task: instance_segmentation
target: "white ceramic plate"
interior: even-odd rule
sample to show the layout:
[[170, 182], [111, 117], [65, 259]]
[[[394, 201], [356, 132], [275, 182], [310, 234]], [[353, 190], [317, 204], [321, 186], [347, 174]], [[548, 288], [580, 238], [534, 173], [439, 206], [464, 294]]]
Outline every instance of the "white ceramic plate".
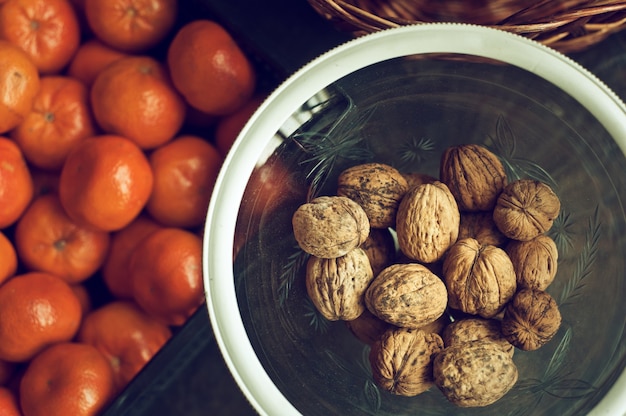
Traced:
[[[427, 24], [387, 30], [355, 39], [328, 52], [303, 67], [276, 89], [252, 117], [241, 133], [225, 161], [223, 169], [217, 181], [208, 213], [204, 241], [204, 280], [208, 310], [216, 338], [228, 366], [244, 394], [259, 413], [269, 415], [295, 415], [300, 413], [275, 384], [260, 360], [249, 339], [238, 305], [233, 272], [233, 239], [237, 217], [237, 210], [253, 168], [264, 151], [274, 149], [271, 145], [277, 132], [289, 125], [290, 118], [307, 101], [341, 78], [370, 65], [390, 59], [411, 55], [436, 53], [472, 55], [497, 60], [533, 73], [558, 87], [575, 99], [591, 113], [614, 139], [622, 152], [626, 152], [626, 108], [619, 98], [594, 76], [568, 58], [540, 44], [512, 34], [477, 26], [454, 24]], [[609, 392], [592, 411], [594, 415], [626, 415], [626, 375], [622, 374]]]

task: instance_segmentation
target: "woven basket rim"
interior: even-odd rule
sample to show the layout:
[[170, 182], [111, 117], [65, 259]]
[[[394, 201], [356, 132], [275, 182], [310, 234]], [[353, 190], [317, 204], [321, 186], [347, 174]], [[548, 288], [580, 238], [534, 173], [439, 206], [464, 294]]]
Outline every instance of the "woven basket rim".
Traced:
[[[626, 0], [541, 0], [528, 7], [523, 8], [496, 22], [482, 25], [518, 34], [532, 39], [565, 53], [581, 51], [605, 39], [610, 35], [626, 28]], [[351, 32], [356, 36], [363, 34], [400, 26], [427, 23], [438, 23], [446, 21], [434, 19], [416, 5], [428, 1], [395, 0], [399, 4], [411, 3], [415, 9], [403, 9], [404, 15], [390, 13], [384, 14], [385, 0], [308, 0], [309, 4], [322, 16], [332, 22], [342, 30]], [[460, 15], [457, 23], [474, 23], [468, 16]], [[429, 4], [430, 10], [444, 3], [432, 0]], [[492, 8], [494, 3], [506, 0], [492, 0], [488, 3]], [[472, 9], [474, 13], [482, 13], [479, 9]], [[393, 4], [394, 0], [388, 0], [386, 4]]]

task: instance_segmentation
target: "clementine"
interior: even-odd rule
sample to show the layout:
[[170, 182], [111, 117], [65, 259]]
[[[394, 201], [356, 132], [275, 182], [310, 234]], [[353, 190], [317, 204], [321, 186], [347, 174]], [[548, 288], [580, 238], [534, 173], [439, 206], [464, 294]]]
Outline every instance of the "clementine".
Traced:
[[25, 119], [10, 134], [11, 138], [16, 141], [22, 150], [26, 159], [33, 165], [42, 169], [59, 170], [71, 148], [79, 141], [95, 134], [95, 129], [90, 110], [87, 87], [79, 80], [65, 76], [43, 76], [40, 81], [40, 89], [34, 101], [32, 109]]
[[82, 38], [85, 39], [92, 35], [91, 29], [89, 27], [86, 18], [84, 10], [84, 0], [69, 0], [73, 6], [76, 13], [79, 24], [80, 29]]
[[0, 134], [4, 134], [19, 124], [30, 111], [35, 97], [39, 89], [39, 76], [38, 69], [28, 55], [17, 46], [5, 40], [0, 40]]
[[114, 397], [112, 369], [103, 355], [94, 347], [88, 344], [73, 342], [62, 342], [49, 347], [34, 358], [29, 364], [22, 378], [20, 385], [20, 404], [25, 416], [65, 416], [69, 415], [76, 416], [97, 415], [110, 401]]
[[78, 143], [69, 154], [61, 172], [59, 183], [59, 194], [61, 203], [68, 215], [78, 224], [105, 231], [119, 230], [129, 224], [141, 211], [145, 205], [152, 190], [153, 176], [148, 159], [138, 146], [128, 139], [114, 135], [103, 135], [86, 139]]
[[82, 315], [83, 317], [89, 313], [92, 309], [92, 301], [91, 296], [85, 285], [80, 283], [70, 285], [71, 288], [79, 301], [81, 308]]
[[149, 157], [154, 176], [154, 184], [153, 191], [146, 206], [148, 213], [159, 222], [165, 226], [189, 228], [201, 225], [204, 221], [212, 191], [223, 161], [221, 156], [215, 147], [201, 137], [190, 135], [183, 135], [155, 150]]
[[16, 364], [2, 360], [0, 360], [0, 386], [5, 386], [11, 379], [14, 373], [16, 368]]
[[25, 267], [30, 270], [47, 272], [60, 277], [70, 284], [82, 282], [92, 275], [103, 263], [108, 252], [110, 237], [108, 232], [95, 230], [77, 224], [67, 216], [56, 194], [48, 194], [36, 197], [16, 224], [14, 239], [18, 255]]
[[23, 213], [32, 199], [34, 191], [32, 178], [29, 170], [20, 148], [12, 141], [5, 137], [0, 137], [0, 229], [7, 227], [15, 222]]
[[86, 316], [77, 337], [80, 341], [93, 345], [106, 357], [113, 370], [116, 390], [121, 391], [139, 372], [170, 338], [172, 334], [169, 328], [140, 309], [133, 301], [113, 301], [95, 310]]
[[0, 284], [16, 273], [17, 269], [18, 261], [16, 251], [12, 243], [2, 231], [0, 231], [0, 259], [2, 259], [0, 262]]
[[91, 103], [95, 120], [105, 132], [122, 135], [132, 140], [143, 149], [151, 149], [170, 141], [180, 129], [185, 119], [185, 102], [171, 84], [162, 64], [149, 56], [132, 56], [117, 60], [102, 70], [96, 78], [91, 89]]
[[57, 73], [67, 65], [79, 46], [80, 40], [80, 29], [79, 22], [72, 4], [67, 0], [7, 0], [0, 10], [0, 38], [8, 40], [24, 50], [41, 73], [46, 74]]
[[220, 119], [216, 127], [215, 134], [215, 143], [222, 156], [225, 157], [232, 146], [232, 145], [247, 122], [263, 101], [264, 97], [260, 96], [254, 96], [247, 102], [240, 109], [233, 113]]
[[190, 105], [208, 114], [223, 115], [233, 113], [246, 103], [253, 94], [256, 84], [256, 76], [251, 63], [231, 36], [221, 25], [209, 20], [199, 19], [186, 24], [177, 32], [169, 46], [167, 53], [167, 63], [174, 84]]
[[81, 306], [73, 291], [67, 283], [57, 276], [40, 272], [31, 272], [15, 276], [0, 286], [0, 360], [15, 362], [21, 362], [28, 361], [50, 344], [69, 340], [73, 338], [79, 328], [81, 317]]
[[168, 325], [182, 325], [193, 313], [203, 301], [202, 269], [201, 267], [202, 243], [200, 238], [191, 232], [177, 228], [164, 228], [154, 232], [140, 242], [131, 256], [129, 275], [132, 285], [134, 300], [148, 313], [157, 317]]
[[128, 299], [132, 298], [132, 289], [128, 274], [130, 258], [134, 249], [142, 239], [162, 227], [147, 215], [140, 215], [125, 227], [112, 235], [109, 253], [102, 267], [101, 274], [104, 282], [111, 293], [115, 298], [122, 299]]
[[119, 50], [136, 53], [144, 52], [156, 45], [168, 35], [175, 22], [177, 14], [177, 0], [84, 0], [84, 9], [89, 26], [95, 35], [103, 42]]
[[97, 76], [105, 67], [121, 58], [128, 56], [127, 54], [111, 47], [94, 38], [91, 38], [80, 45], [76, 53], [69, 64], [67, 71], [67, 75], [75, 78], [79, 80], [89, 87], [92, 85]]
[[19, 406], [18, 401], [14, 393], [9, 389], [4, 387], [0, 387], [0, 416], [21, 416], [22, 414]]

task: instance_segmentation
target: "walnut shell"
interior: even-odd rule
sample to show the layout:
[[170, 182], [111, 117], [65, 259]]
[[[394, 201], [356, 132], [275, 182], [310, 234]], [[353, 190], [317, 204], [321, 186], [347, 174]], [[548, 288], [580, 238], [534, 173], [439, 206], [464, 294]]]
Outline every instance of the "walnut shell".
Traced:
[[508, 181], [502, 164], [496, 155], [483, 146], [475, 144], [464, 144], [447, 148], [441, 156], [440, 173], [440, 180], [447, 185], [455, 198], [461, 211], [481, 211], [492, 210], [500, 193]]
[[313, 256], [308, 259], [306, 270], [306, 284], [307, 292], [312, 302], [320, 313], [330, 321], [343, 320], [352, 320], [361, 315], [365, 308], [363, 296], [374, 276], [366, 254], [362, 249], [356, 248], [341, 257], [330, 259], [317, 258]]
[[428, 183], [432, 183], [438, 181], [435, 177], [424, 173], [414, 172], [401, 173], [406, 180], [408, 185], [408, 190], [418, 185]]
[[441, 336], [446, 328], [450, 323], [450, 316], [445, 313], [443, 315], [434, 321], [419, 328], [420, 329], [427, 333], [435, 333]]
[[433, 384], [433, 374], [432, 365], [434, 356], [443, 349], [443, 342], [439, 335], [416, 329], [396, 328], [385, 332], [378, 342], [373, 344], [369, 356], [374, 381], [383, 389], [397, 395], [408, 396], [415, 396], [429, 389]]
[[518, 378], [518, 370], [510, 354], [502, 349], [500, 345], [489, 340], [477, 340], [448, 346], [434, 358], [433, 369], [435, 383], [449, 401], [460, 407], [482, 407], [492, 404], [501, 398], [514, 386]]
[[516, 294], [507, 307], [502, 322], [502, 332], [509, 342], [518, 348], [527, 351], [535, 350], [549, 342], [558, 331], [561, 324], [561, 315], [557, 303], [551, 295], [544, 291], [533, 289], [521, 289]]
[[386, 331], [394, 326], [380, 319], [374, 315], [366, 308], [360, 316], [353, 320], [346, 321], [346, 325], [353, 335], [362, 342], [368, 345], [371, 345], [380, 339], [381, 337]]
[[450, 307], [472, 315], [479, 315], [485, 318], [491, 318], [497, 315], [513, 296], [516, 290], [516, 278], [513, 266], [505, 251], [497, 247], [489, 245], [482, 245], [475, 239], [467, 238], [458, 241], [449, 250], [444, 260], [443, 267], [444, 280], [448, 291]]
[[395, 242], [392, 234], [389, 229], [371, 229], [368, 237], [362, 245], [360, 246], [367, 254], [375, 276], [381, 271], [393, 263], [397, 255], [396, 251]]
[[338, 180], [337, 195], [347, 197], [358, 203], [367, 214], [371, 228], [382, 228], [393, 227], [395, 224], [397, 208], [408, 187], [406, 180], [399, 171], [391, 166], [380, 163], [368, 163], [351, 167], [340, 173]]
[[506, 250], [513, 264], [516, 273], [518, 288], [527, 288], [545, 290], [553, 281], [556, 275], [558, 266], [558, 250], [554, 241], [546, 235], [542, 234], [529, 241], [512, 241], [507, 245]]
[[365, 302], [368, 309], [379, 318], [391, 324], [402, 327], [419, 328], [433, 322], [444, 314], [447, 304], [447, 292], [444, 284], [441, 279], [431, 272], [423, 265], [415, 263], [395, 264], [384, 269], [371, 283], [365, 294]]
[[294, 236], [302, 250], [314, 256], [321, 258], [336, 258], [344, 255], [353, 249], [360, 246], [368, 237], [370, 229], [366, 214], [358, 204], [349, 198], [336, 196], [322, 196], [300, 206], [293, 215], [292, 221]]
[[400, 250], [408, 257], [423, 263], [431, 263], [439, 260], [450, 246], [457, 240], [460, 220], [460, 213], [455, 200], [445, 184], [438, 182], [422, 184], [410, 189], [402, 200], [399, 207], [396, 220], [396, 231]]
[[445, 345], [448, 346], [479, 340], [490, 340], [500, 345], [502, 349], [512, 355], [514, 354], [514, 347], [503, 335], [501, 329], [501, 322], [496, 319], [471, 318], [457, 320], [451, 323], [443, 330], [442, 337]]
[[493, 245], [498, 247], [502, 247], [510, 240], [499, 230], [494, 221], [492, 212], [488, 211], [482, 211], [480, 212], [463, 212], [461, 213], [458, 239], [469, 238], [475, 238], [480, 244], [487, 245]]
[[560, 200], [548, 185], [539, 181], [528, 179], [522, 179], [510, 183], [503, 190], [499, 197], [493, 212], [493, 218], [499, 230], [506, 236], [514, 240], [527, 241], [549, 230], [560, 211]]

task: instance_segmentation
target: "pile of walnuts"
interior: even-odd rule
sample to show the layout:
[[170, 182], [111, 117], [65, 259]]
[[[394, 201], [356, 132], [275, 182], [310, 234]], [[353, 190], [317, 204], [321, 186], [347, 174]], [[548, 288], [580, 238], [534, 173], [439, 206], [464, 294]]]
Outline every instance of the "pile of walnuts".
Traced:
[[387, 164], [371, 163], [351, 167], [339, 175], [336, 195], [318, 197], [300, 206], [292, 217], [294, 235], [300, 247], [311, 256], [306, 267], [306, 287], [310, 299], [322, 315], [332, 321], [343, 320], [356, 337], [371, 346], [370, 361], [374, 379], [381, 388], [398, 395], [415, 396], [436, 385], [450, 402], [463, 407], [487, 406], [504, 396], [517, 381], [518, 371], [512, 357], [515, 348], [528, 351], [538, 349], [555, 335], [561, 323], [561, 316], [555, 300], [545, 291], [556, 275], [558, 253], [554, 241], [546, 235], [560, 211], [560, 200], [547, 184], [529, 179], [521, 179], [509, 183], [501, 161], [485, 147], [473, 144], [448, 147], [441, 156], [439, 179], [424, 174], [400, 172]]

